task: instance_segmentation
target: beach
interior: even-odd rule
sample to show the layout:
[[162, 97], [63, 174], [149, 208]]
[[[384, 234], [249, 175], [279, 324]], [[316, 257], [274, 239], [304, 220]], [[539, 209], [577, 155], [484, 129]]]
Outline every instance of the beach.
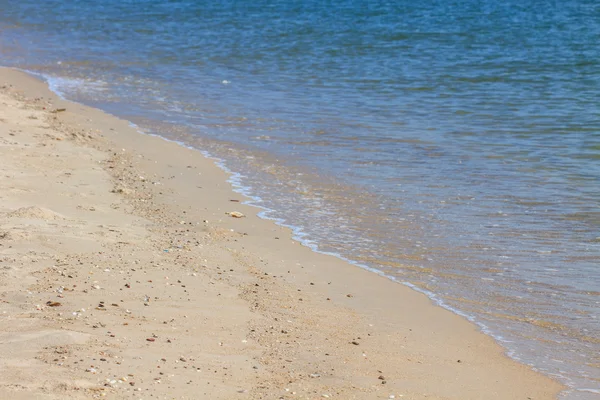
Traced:
[[[199, 152], [218, 165], [219, 182], [235, 192], [215, 214], [238, 230], [256, 216], [290, 229], [292, 239], [317, 252], [330, 255], [425, 294], [435, 304], [466, 318], [505, 349], [506, 355], [565, 385], [563, 400], [595, 400], [600, 393], [600, 135], [597, 101], [600, 95], [597, 3], [588, 0], [538, 7], [534, 3], [482, 1], [417, 3], [408, 1], [343, 1], [332, 4], [316, 0], [302, 2], [225, 0], [221, 2], [176, 0], [162, 1], [0, 1], [0, 64], [40, 78], [58, 97], [95, 108], [128, 122], [126, 128], [98, 129], [99, 118], [78, 122], [102, 132], [102, 136], [135, 160], [147, 138], [120, 145], [127, 129], [163, 139], [158, 149], [168, 140]], [[207, 195], [187, 168], [179, 179], [151, 179], [153, 190], [185, 180], [190, 187], [174, 189], [190, 207], [205, 203]], [[157, 149], [157, 168], [151, 173], [140, 169], [138, 176], [164, 176], [163, 153]], [[75, 113], [71, 107], [54, 115], [62, 121]], [[247, 214], [231, 199], [259, 209]], [[343, 262], [334, 277], [345, 276], [349, 266]], [[211, 214], [193, 222], [217, 224]], [[235, 218], [225, 212], [240, 211], [247, 217]], [[164, 192], [153, 197], [169, 204]], [[233, 244], [249, 243], [253, 238], [243, 237]]]
[[232, 190], [225, 172], [198, 151], [138, 131], [130, 123], [93, 108], [58, 98], [43, 82], [13, 69], [0, 69], [0, 150], [1, 164], [0, 197], [1, 324], [0, 399], [129, 398], [239, 399], [319, 398], [360, 399], [555, 399], [562, 385], [505, 356], [503, 348], [466, 319], [433, 304], [424, 294], [331, 256], [319, 254], [293, 240], [291, 230], [257, 217], [259, 209], [242, 203], [247, 199]]

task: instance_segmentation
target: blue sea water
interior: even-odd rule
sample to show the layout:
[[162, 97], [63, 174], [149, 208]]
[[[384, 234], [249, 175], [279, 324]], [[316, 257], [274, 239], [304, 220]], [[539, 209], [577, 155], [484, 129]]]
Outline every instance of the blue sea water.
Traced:
[[222, 158], [228, 168], [241, 174], [237, 182], [271, 211], [266, 214], [296, 228], [304, 243], [340, 255], [427, 292], [446, 305], [472, 318], [505, 345], [509, 354], [568, 384], [572, 389], [563, 396], [570, 399], [591, 399], [600, 396], [600, 3], [592, 0], [539, 1], [427, 0], [422, 2], [370, 0], [240, 1], [129, 0], [0, 1], [0, 63], [42, 74], [63, 96], [99, 107], [136, 123], [145, 131], [180, 141]]

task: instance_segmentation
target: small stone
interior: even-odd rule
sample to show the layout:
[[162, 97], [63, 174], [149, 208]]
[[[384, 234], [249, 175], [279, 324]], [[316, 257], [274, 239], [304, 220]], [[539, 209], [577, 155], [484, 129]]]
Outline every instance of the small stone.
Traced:
[[246, 216], [243, 213], [235, 211], [226, 213], [228, 215], [234, 218], [242, 218]]
[[154, 342], [155, 340], [155, 338], [147, 338], [146, 341], [150, 342]]

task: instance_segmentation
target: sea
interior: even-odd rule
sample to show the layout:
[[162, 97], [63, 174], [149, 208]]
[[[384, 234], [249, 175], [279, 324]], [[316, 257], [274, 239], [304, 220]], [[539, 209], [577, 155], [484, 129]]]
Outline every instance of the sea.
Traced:
[[506, 348], [507, 354], [568, 386], [561, 399], [600, 399], [600, 3], [596, 0], [392, 0], [227, 0], [215, 1], [199, 0], [0, 0], [0, 63], [39, 75], [61, 96], [99, 108], [130, 121], [142, 131], [176, 141], [216, 158], [232, 175], [232, 184], [262, 209], [261, 215], [293, 228], [296, 238], [316, 251], [333, 254], [429, 295], [435, 302], [473, 321]]

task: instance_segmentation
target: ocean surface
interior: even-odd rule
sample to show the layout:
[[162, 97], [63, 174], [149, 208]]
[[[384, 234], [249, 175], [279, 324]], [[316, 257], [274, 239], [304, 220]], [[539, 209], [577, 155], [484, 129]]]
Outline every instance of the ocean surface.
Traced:
[[293, 227], [299, 240], [319, 251], [334, 253], [429, 294], [436, 301], [473, 320], [506, 347], [507, 353], [570, 386], [563, 399], [599, 399], [600, 387], [600, 3], [596, 0], [537, 1], [533, 0], [436, 0], [240, 1], [132, 0], [0, 1], [0, 64], [34, 72], [45, 78], [57, 93], [128, 119], [147, 132], [185, 143], [221, 159], [239, 190], [254, 197], [264, 216]]

